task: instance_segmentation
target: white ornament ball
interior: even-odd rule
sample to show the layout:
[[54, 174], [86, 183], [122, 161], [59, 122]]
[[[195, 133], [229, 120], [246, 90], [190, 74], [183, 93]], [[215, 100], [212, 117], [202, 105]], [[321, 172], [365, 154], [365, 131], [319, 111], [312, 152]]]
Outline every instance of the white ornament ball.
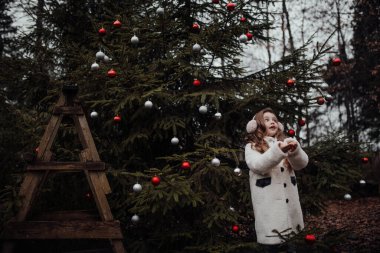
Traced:
[[153, 103], [152, 102], [148, 100], [148, 101], [145, 102], [144, 105], [145, 108], [150, 109], [153, 107]]
[[203, 47], [200, 51], [201, 55], [206, 55], [207, 53], [205, 49]]
[[214, 117], [218, 120], [220, 120], [222, 116], [223, 115], [219, 112], [215, 113]]
[[359, 182], [361, 186], [362, 184], [362, 186], [366, 184], [366, 181], [365, 180], [360, 180]]
[[98, 51], [96, 54], [96, 59], [99, 60], [103, 60], [105, 56], [105, 55], [102, 51]]
[[94, 62], [91, 66], [91, 70], [93, 71], [98, 70], [100, 66], [99, 65], [98, 63]]
[[96, 111], [92, 111], [90, 115], [90, 117], [94, 119], [98, 117], [98, 113]]
[[344, 195], [344, 199], [347, 200], [351, 200], [352, 199], [351, 195], [347, 193], [347, 194]]
[[107, 63], [108, 62], [111, 60], [107, 55], [105, 55], [103, 61]]
[[208, 109], [206, 108], [208, 107], [203, 105], [199, 107], [199, 112], [202, 114], [206, 114]]
[[234, 172], [237, 176], [241, 176], [242, 174], [242, 170], [239, 168], [237, 166], [234, 170]]
[[164, 13], [164, 8], [160, 7], [156, 10], [156, 13], [159, 15], [163, 15]]
[[324, 90], [328, 88], [330, 86], [328, 84], [324, 82], [325, 83], [322, 83], [320, 87], [321, 87], [322, 90]]
[[220, 160], [219, 159], [215, 157], [215, 158], [212, 159], [211, 163], [212, 165], [217, 167], [220, 166]]
[[192, 49], [194, 53], [199, 53], [201, 50], [201, 46], [197, 43], [193, 45]]
[[179, 143], [179, 139], [177, 137], [173, 137], [171, 140], [171, 144], [176, 145]]
[[139, 39], [135, 34], [131, 39], [131, 43], [135, 45], [139, 43]]
[[248, 41], [248, 37], [244, 34], [242, 34], [241, 36], [240, 34], [239, 41], [242, 43], [244, 43]]
[[139, 222], [140, 219], [138, 215], [136, 215], [136, 214], [132, 216], [131, 220], [134, 224], [135, 223]]
[[142, 188], [141, 184], [137, 183], [133, 185], [133, 191], [135, 192], [139, 192], [143, 189]]
[[333, 96], [330, 94], [326, 94], [325, 99], [325, 100], [329, 101], [333, 100]]

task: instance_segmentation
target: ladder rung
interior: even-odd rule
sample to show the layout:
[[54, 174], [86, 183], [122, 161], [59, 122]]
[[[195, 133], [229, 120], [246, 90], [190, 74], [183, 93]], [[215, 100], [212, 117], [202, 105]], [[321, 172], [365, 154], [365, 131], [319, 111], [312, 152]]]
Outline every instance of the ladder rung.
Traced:
[[54, 108], [53, 114], [58, 115], [56, 114], [73, 115], [83, 115], [84, 113], [81, 107], [69, 106], [58, 106]]
[[105, 163], [103, 162], [64, 162], [38, 161], [28, 166], [26, 170], [29, 171], [54, 170], [52, 171], [71, 171], [86, 170], [90, 170], [101, 171], [105, 170]]

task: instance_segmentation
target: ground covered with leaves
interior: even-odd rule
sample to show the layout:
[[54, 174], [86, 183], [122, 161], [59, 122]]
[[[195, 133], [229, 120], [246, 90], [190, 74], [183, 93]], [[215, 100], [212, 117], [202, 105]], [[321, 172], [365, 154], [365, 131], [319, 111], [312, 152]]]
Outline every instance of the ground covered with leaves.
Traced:
[[305, 216], [305, 224], [308, 229], [316, 229], [316, 238], [323, 238], [331, 230], [345, 231], [345, 235], [344, 238], [331, 248], [331, 252], [347, 253], [366, 252], [380, 252], [380, 196], [375, 197], [370, 197], [354, 199], [349, 201], [345, 200], [331, 200], [326, 203], [327, 205], [325, 210], [321, 215]]

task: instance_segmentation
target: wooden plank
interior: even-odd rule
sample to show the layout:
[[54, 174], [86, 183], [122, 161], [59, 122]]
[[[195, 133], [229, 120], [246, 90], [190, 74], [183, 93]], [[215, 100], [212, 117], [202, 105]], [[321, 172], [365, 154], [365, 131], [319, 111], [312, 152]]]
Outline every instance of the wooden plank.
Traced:
[[113, 252], [118, 253], [125, 253], [124, 245], [123, 244], [121, 240], [110, 240], [111, 245], [113, 250]]
[[53, 114], [58, 115], [62, 114], [65, 115], [83, 115], [84, 113], [82, 108], [77, 106], [56, 106], [54, 109]]
[[31, 221], [75, 221], [79, 220], [86, 221], [99, 221], [100, 218], [96, 210], [68, 210], [64, 211], [55, 211], [47, 213], [38, 214], [30, 218]]
[[98, 171], [101, 170], [105, 170], [105, 163], [103, 162], [60, 162], [38, 161], [30, 165], [28, 165], [26, 170], [29, 171], [54, 170], [52, 171], [63, 171], [94, 170]]
[[76, 129], [78, 133], [80, 140], [82, 144], [83, 148], [88, 149], [90, 156], [89, 158], [93, 160], [94, 161], [100, 161], [100, 157], [99, 156], [89, 127], [86, 119], [84, 115], [75, 115], [73, 117], [75, 124]]
[[4, 235], [5, 239], [122, 239], [123, 237], [120, 227], [120, 223], [117, 221], [25, 221], [21, 222], [9, 222], [6, 227]]

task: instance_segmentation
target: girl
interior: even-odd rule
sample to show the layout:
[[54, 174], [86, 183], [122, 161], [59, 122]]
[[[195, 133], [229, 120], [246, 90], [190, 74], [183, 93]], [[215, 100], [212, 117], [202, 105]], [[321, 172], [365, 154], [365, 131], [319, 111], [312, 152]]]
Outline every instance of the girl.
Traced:
[[248, 143], [245, 148], [245, 160], [250, 170], [249, 175], [251, 195], [255, 219], [255, 227], [258, 243], [266, 245], [278, 245], [284, 242], [282, 236], [289, 236], [304, 228], [303, 216], [300, 204], [296, 180], [294, 171], [302, 169], [308, 164], [308, 157], [294, 138], [284, 138], [284, 127], [278, 120], [272, 109], [267, 108], [258, 112], [252, 120], [248, 122], [247, 127], [248, 134], [246, 139]]

